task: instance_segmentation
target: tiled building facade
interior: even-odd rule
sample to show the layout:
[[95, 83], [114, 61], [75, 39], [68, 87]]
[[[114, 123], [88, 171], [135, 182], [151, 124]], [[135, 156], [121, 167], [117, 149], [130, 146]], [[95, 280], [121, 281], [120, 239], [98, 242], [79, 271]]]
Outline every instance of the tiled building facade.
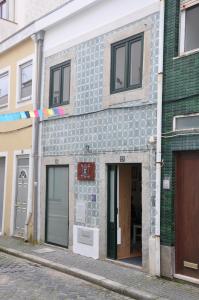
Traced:
[[[193, 125], [187, 127], [183, 124], [186, 118], [179, 118], [182, 122], [179, 128], [176, 127], [176, 116], [188, 117], [190, 121], [193, 116], [199, 112], [198, 98], [199, 96], [199, 87], [198, 83], [199, 73], [199, 54], [195, 49], [181, 50], [181, 45], [184, 41], [181, 35], [183, 31], [182, 27], [184, 14], [192, 12], [188, 9], [198, 9], [195, 5], [197, 1], [188, 1], [171, 0], [166, 1], [165, 16], [165, 35], [164, 58], [164, 79], [163, 102], [163, 127], [162, 131], [163, 139], [163, 145], [162, 150], [163, 154], [162, 179], [161, 220], [162, 267], [162, 274], [168, 276], [178, 276], [178, 261], [178, 242], [179, 232], [183, 232], [183, 224], [187, 224], [181, 211], [181, 226], [179, 231], [178, 222], [179, 207], [185, 207], [183, 197], [184, 191], [180, 198], [181, 203], [178, 207], [179, 191], [179, 185], [178, 180], [179, 178], [177, 162], [179, 155], [190, 155], [190, 161], [189, 165], [191, 165], [191, 158], [196, 154], [199, 149], [199, 145], [197, 131], [197, 126]], [[191, 264], [190, 266], [179, 272], [182, 274], [187, 270], [191, 270]], [[189, 203], [191, 207], [191, 191], [187, 199]], [[184, 241], [184, 246], [188, 243], [191, 250], [191, 241]], [[186, 185], [187, 179], [182, 183], [180, 183], [181, 188]], [[185, 254], [183, 261], [190, 260]], [[190, 275], [197, 278], [197, 273]], [[193, 212], [192, 215], [188, 220], [193, 220]], [[186, 173], [184, 169], [180, 176]], [[186, 215], [188, 216], [189, 212], [186, 208]], [[189, 182], [189, 186], [192, 187], [192, 182]], [[194, 244], [196, 244], [197, 239], [194, 239]], [[189, 178], [191, 175], [193, 171], [189, 173]], [[194, 209], [197, 211], [197, 204]], [[191, 232], [187, 233], [191, 237]], [[192, 42], [189, 42], [190, 47]], [[195, 173], [196, 178], [198, 173]]]
[[[149, 240], [155, 231], [155, 183], [156, 179], [155, 172], [155, 158], [156, 152], [154, 144], [150, 144], [149, 140], [151, 136], [156, 136], [157, 118], [156, 119], [157, 90], [159, 19], [159, 13], [157, 12], [144, 18], [116, 29], [45, 58], [44, 106], [49, 106], [49, 76], [51, 67], [71, 58], [71, 99], [69, 107], [65, 107], [65, 116], [61, 118], [54, 117], [43, 121], [42, 140], [42, 167], [41, 220], [41, 238], [45, 240], [45, 224], [42, 220], [45, 209], [45, 195], [46, 165], [69, 165], [69, 185], [75, 184], [69, 190], [69, 246], [79, 253], [96, 257], [106, 257], [107, 253], [106, 243], [107, 229], [107, 174], [106, 165], [111, 164], [120, 164], [124, 158], [125, 164], [142, 163], [142, 202], [143, 208], [142, 217], [143, 221], [142, 228], [143, 241], [142, 252], [144, 269], [149, 271]], [[144, 57], [143, 88], [111, 96], [109, 82], [108, 84], [110, 61], [110, 49], [112, 42], [124, 39], [144, 31]], [[81, 227], [94, 230], [99, 239], [96, 246], [99, 250], [95, 256], [95, 249], [90, 248], [93, 255], [85, 248], [78, 248], [77, 237], [74, 236]], [[77, 170], [78, 162], [96, 162], [96, 181], [77, 181]], [[86, 211], [80, 219], [78, 210], [82, 209]]]

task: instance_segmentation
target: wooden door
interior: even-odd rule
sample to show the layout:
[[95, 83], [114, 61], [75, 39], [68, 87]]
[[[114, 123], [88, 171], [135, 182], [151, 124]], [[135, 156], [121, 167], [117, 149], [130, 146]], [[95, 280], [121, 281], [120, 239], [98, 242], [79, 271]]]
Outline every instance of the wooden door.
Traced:
[[118, 259], [127, 258], [131, 256], [131, 175], [132, 169], [131, 165], [120, 165], [119, 168], [119, 226], [121, 229], [121, 244], [117, 246], [118, 250]]
[[199, 152], [183, 152], [176, 155], [176, 201], [175, 205], [176, 227], [176, 273], [196, 278], [199, 278]]

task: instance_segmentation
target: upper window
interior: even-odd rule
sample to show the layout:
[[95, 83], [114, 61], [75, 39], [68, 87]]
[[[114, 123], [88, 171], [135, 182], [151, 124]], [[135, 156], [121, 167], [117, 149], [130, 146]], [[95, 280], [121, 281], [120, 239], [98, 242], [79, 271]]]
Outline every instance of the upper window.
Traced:
[[51, 107], [69, 104], [70, 100], [70, 79], [71, 67], [71, 63], [72, 62], [68, 61], [64, 63], [63, 64], [57, 65], [51, 68], [50, 75], [50, 105]]
[[111, 67], [111, 93], [121, 92], [127, 90], [138, 88], [142, 86], [142, 79], [143, 57], [143, 34], [140, 34], [122, 41], [116, 43], [112, 45], [112, 52], [111, 50], [112, 55], [111, 60], [112, 58]]
[[193, 114], [193, 115], [175, 116], [174, 119], [174, 124], [173, 122], [174, 127], [174, 131], [186, 130], [190, 130], [197, 129], [199, 128], [199, 115], [197, 114]]
[[8, 75], [9, 77], [8, 72], [6, 72], [0, 75], [0, 107], [3, 107], [8, 105]]
[[30, 100], [32, 97], [32, 61], [30, 61], [21, 65], [20, 66], [20, 97], [19, 101], [21, 101]]
[[194, 0], [188, 0], [190, 1], [183, 2], [181, 5], [181, 11], [180, 32], [180, 54], [197, 49], [199, 49], [199, 34], [198, 36], [199, 28], [199, 21], [198, 23], [199, 15], [199, 2], [198, 0], [192, 1]]
[[185, 12], [185, 47], [185, 51], [188, 51], [199, 48], [199, 33], [198, 35], [199, 29], [199, 5], [196, 5], [192, 7], [187, 9]]
[[7, 1], [5, 0], [1, 1], [3, 0], [0, 0], [0, 18], [6, 19], [7, 17]]

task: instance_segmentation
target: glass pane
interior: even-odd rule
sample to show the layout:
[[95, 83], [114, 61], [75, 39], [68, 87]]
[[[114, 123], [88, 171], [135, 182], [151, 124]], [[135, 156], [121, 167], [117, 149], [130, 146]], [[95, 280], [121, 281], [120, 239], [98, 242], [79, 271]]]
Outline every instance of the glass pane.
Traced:
[[4, 19], [7, 19], [7, 5], [6, 1], [3, 1], [0, 5], [0, 17]]
[[68, 167], [51, 167], [48, 171], [48, 209], [47, 222], [48, 220], [47, 227], [47, 241], [56, 244], [64, 246], [68, 246], [68, 193], [69, 189], [68, 186], [69, 180]]
[[26, 157], [22, 158], [18, 158], [18, 166], [28, 166], [29, 164], [29, 158], [24, 158]]
[[63, 72], [63, 102], [69, 103], [70, 95], [70, 66], [66, 66], [68, 67], [64, 67]]
[[130, 55], [131, 55], [130, 80], [130, 85], [138, 85], [141, 83], [142, 69], [142, 41], [140, 40], [131, 44]]
[[21, 66], [21, 83], [24, 84], [28, 82], [32, 81], [32, 63], [31, 63]]
[[21, 98], [24, 98], [31, 97], [32, 93], [32, 63], [28, 63], [21, 66]]
[[186, 10], [185, 30], [185, 51], [187, 51], [199, 48], [199, 33], [198, 35], [199, 29], [199, 20], [198, 22], [199, 16], [199, 5], [198, 5]]
[[176, 130], [180, 130], [191, 129], [195, 128], [195, 129], [199, 128], [199, 117], [198, 115], [196, 116], [182, 117], [176, 118]]
[[115, 65], [116, 63], [115, 70], [115, 89], [121, 89], [125, 87], [125, 45], [124, 47], [118, 48], [116, 50], [116, 56]]
[[8, 73], [6, 73], [0, 76], [0, 105], [4, 105], [7, 104], [8, 100]]
[[115, 179], [116, 173], [115, 168], [111, 168], [110, 171], [110, 222], [113, 223], [115, 222], [115, 195], [116, 197], [115, 192]]
[[61, 70], [59, 69], [55, 71], [53, 71], [53, 90], [52, 99], [53, 97], [52, 101], [53, 105], [57, 105], [60, 104], [60, 99], [59, 101], [60, 97], [60, 74]]
[[53, 202], [53, 197], [54, 181], [54, 168], [49, 168], [48, 171], [48, 198], [49, 204], [52, 200]]
[[28, 82], [22, 85], [21, 92], [21, 96], [22, 100], [24, 98], [30, 97], [32, 94], [32, 81]]

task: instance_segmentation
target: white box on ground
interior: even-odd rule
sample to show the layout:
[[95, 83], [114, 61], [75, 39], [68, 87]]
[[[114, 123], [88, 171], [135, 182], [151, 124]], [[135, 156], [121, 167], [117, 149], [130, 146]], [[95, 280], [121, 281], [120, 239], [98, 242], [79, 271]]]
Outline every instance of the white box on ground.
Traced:
[[92, 228], [74, 225], [73, 228], [73, 252], [87, 257], [91, 257], [95, 259], [99, 259], [99, 229], [97, 228]]

